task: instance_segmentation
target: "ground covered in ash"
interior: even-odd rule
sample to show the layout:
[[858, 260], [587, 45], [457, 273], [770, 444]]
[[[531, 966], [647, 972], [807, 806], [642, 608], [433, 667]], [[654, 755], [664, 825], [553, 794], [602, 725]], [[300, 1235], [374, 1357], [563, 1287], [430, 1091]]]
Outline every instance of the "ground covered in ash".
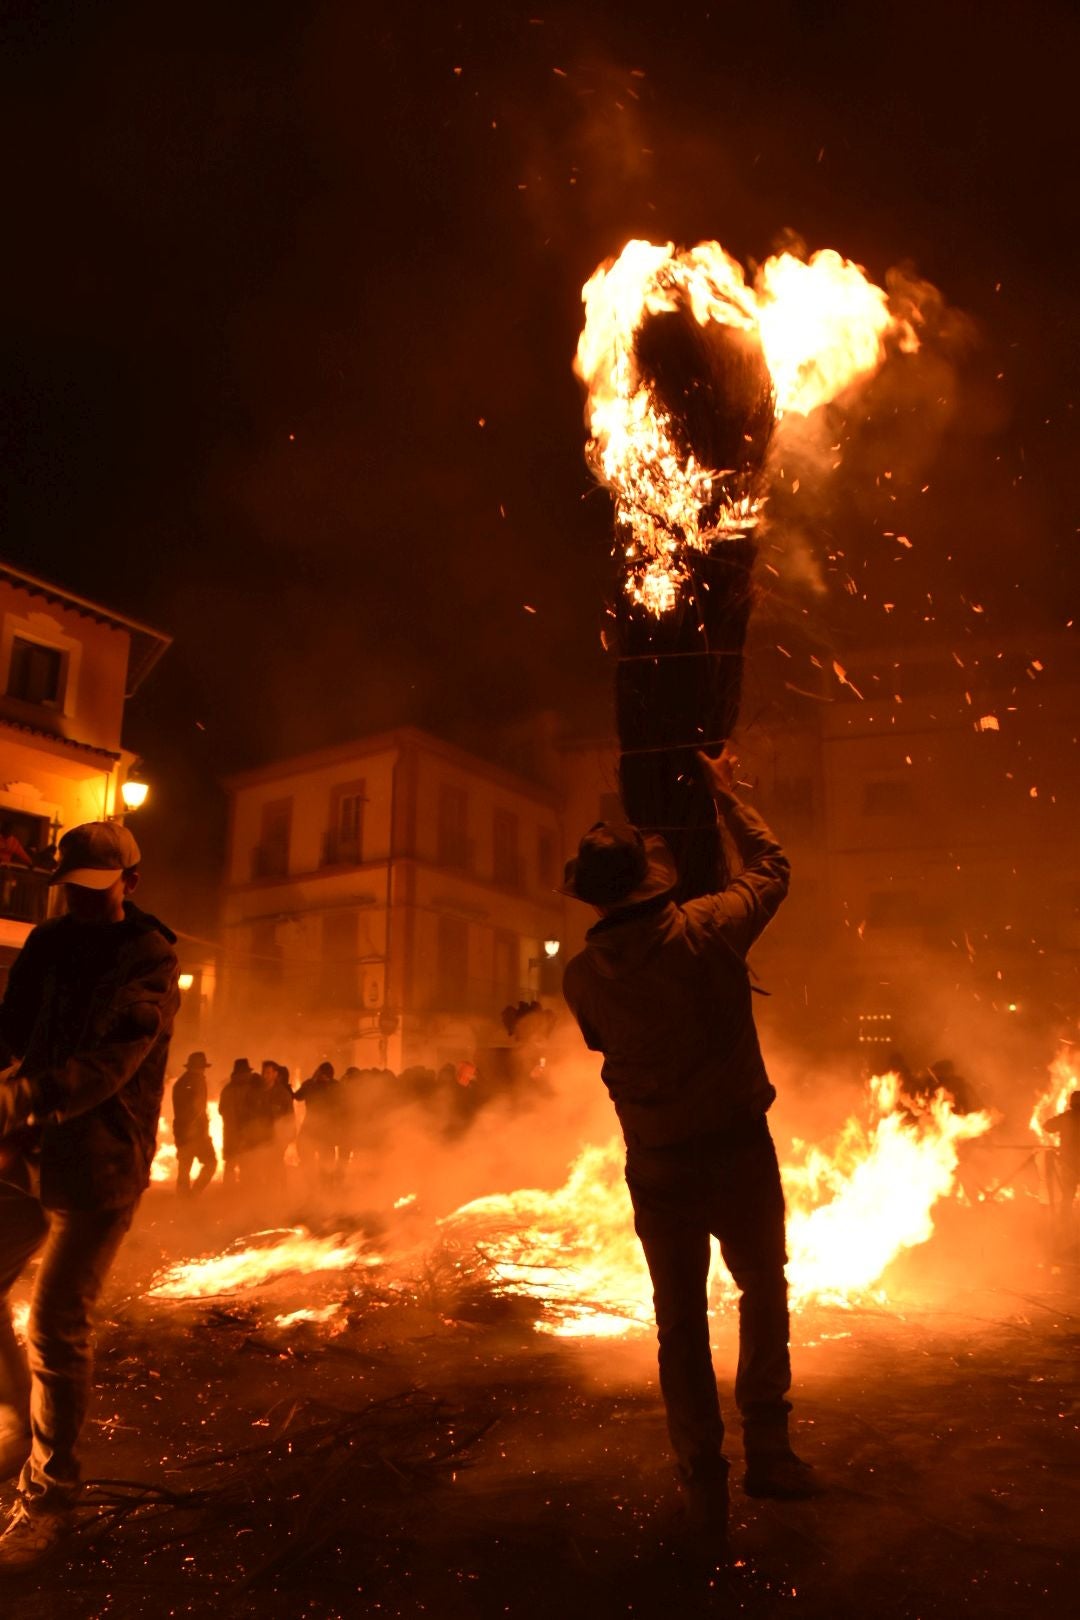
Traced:
[[[571, 1616], [882, 1616], [905, 1620], [1074, 1613], [1079, 1328], [1074, 1257], [1050, 1256], [1037, 1207], [966, 1210], [966, 1251], [978, 1259], [945, 1288], [929, 1261], [948, 1231], [890, 1272], [890, 1305], [805, 1310], [793, 1325], [799, 1450], [820, 1469], [827, 1493], [808, 1504], [772, 1504], [743, 1496], [737, 1434], [728, 1446], [734, 1463], [731, 1551], [725, 1564], [709, 1563], [681, 1531], [649, 1338], [564, 1340], [535, 1332], [533, 1303], [499, 1296], [467, 1255], [428, 1251], [405, 1285], [378, 1268], [352, 1274], [289, 1275], [253, 1290], [185, 1304], [148, 1300], [147, 1284], [166, 1259], [215, 1251], [251, 1227], [215, 1188], [194, 1218], [158, 1189], [147, 1198], [106, 1300], [99, 1340], [99, 1382], [85, 1451], [89, 1498], [75, 1539], [46, 1573], [9, 1581], [3, 1611], [27, 1620], [149, 1616], [432, 1616], [439, 1620]], [[734, 1324], [728, 1315], [716, 1320], [716, 1359], [727, 1411], [734, 1360]], [[331, 1319], [280, 1324], [279, 1317], [343, 1298]], [[1018, 1224], [1031, 1263], [1002, 1277], [995, 1256], [1017, 1252]]]

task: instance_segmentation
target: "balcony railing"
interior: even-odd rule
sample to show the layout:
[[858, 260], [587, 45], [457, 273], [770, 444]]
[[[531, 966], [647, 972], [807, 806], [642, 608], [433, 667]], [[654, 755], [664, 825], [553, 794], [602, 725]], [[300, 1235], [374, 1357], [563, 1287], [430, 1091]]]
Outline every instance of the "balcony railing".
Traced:
[[0, 918], [36, 924], [44, 920], [48, 915], [51, 873], [12, 865], [0, 865]]
[[360, 840], [356, 837], [346, 837], [335, 831], [328, 831], [324, 836], [321, 866], [361, 865], [362, 855]]

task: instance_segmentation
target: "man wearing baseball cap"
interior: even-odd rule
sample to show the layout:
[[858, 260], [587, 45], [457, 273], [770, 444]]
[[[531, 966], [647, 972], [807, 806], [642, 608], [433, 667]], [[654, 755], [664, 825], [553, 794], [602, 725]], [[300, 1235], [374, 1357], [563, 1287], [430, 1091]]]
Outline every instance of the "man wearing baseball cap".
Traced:
[[734, 1396], [742, 1418], [748, 1494], [792, 1498], [815, 1494], [814, 1474], [791, 1450], [788, 1435], [789, 1362], [784, 1199], [766, 1114], [775, 1094], [764, 1067], [754, 1022], [746, 954], [782, 902], [788, 888], [789, 864], [765, 823], [733, 793], [734, 760], [727, 750], [716, 760], [699, 753], [699, 766], [742, 868], [728, 887], [676, 904], [678, 870], [663, 837], [623, 825], [599, 823], [582, 837], [577, 858], [568, 863], [563, 893], [593, 906], [601, 916], [565, 972], [564, 994], [589, 1047], [604, 1054], [603, 1073], [627, 1142], [626, 1177], [653, 1286], [661, 1388], [691, 1527], [715, 1542], [727, 1535], [728, 1498], [724, 1435], [710, 1350], [707, 1286], [713, 1234], [740, 1293], [739, 1357]]
[[[155, 1149], [170, 1034], [179, 1003], [174, 933], [130, 902], [139, 880], [140, 851], [130, 831], [113, 821], [76, 826], [61, 839], [53, 883], [62, 886], [66, 913], [33, 928], [12, 968], [0, 1011], [0, 1176], [0, 1479], [19, 1475], [17, 1504], [0, 1539], [0, 1572], [32, 1568], [48, 1555], [69, 1527], [80, 1478], [77, 1447], [91, 1389], [90, 1315], [146, 1186]], [[7, 1300], [10, 1289], [31, 1258], [39, 1253], [25, 1353], [14, 1336]]]

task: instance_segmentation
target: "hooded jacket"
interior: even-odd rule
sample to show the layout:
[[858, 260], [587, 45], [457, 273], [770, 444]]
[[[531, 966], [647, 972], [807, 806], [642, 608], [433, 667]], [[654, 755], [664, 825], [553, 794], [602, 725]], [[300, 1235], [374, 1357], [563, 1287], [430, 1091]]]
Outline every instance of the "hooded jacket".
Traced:
[[743, 869], [723, 891], [678, 905], [665, 897], [609, 914], [587, 933], [585, 949], [567, 964], [563, 992], [589, 1047], [604, 1054], [602, 1077], [612, 1097], [629, 1148], [676, 1145], [700, 1134], [725, 1131], [766, 1112], [775, 1096], [762, 1059], [753, 1015], [746, 955], [786, 895], [790, 868], [777, 840], [755, 811], [731, 797], [717, 802]]
[[146, 1187], [155, 1150], [170, 1035], [179, 1003], [174, 934], [159, 920], [126, 902], [121, 923], [81, 924], [69, 916], [48, 921], [32, 930], [11, 969], [0, 1013], [0, 1063], [17, 1062], [36, 1124], [0, 1143], [0, 1177], [39, 1195], [45, 1207], [60, 1209], [110, 1209], [134, 1202]]

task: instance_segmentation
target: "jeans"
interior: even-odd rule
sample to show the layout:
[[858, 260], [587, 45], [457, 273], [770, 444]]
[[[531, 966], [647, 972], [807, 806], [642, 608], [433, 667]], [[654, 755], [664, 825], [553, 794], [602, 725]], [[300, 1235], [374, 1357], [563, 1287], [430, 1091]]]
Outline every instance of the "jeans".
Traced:
[[[177, 1143], [177, 1192], [182, 1195], [198, 1194], [213, 1180], [217, 1167], [217, 1156], [208, 1129], [181, 1143]], [[192, 1166], [197, 1161], [201, 1167], [193, 1184], [190, 1179]]]
[[784, 1202], [776, 1154], [764, 1115], [733, 1130], [668, 1147], [629, 1148], [626, 1173], [639, 1235], [652, 1278], [659, 1351], [659, 1372], [672, 1446], [685, 1478], [714, 1471], [722, 1451], [724, 1432], [711, 1356], [707, 1304], [711, 1234], [718, 1238], [723, 1259], [739, 1290], [739, 1352], [734, 1395], [742, 1419], [747, 1457], [787, 1449], [787, 1394], [791, 1381], [787, 1300]]
[[[30, 1505], [46, 1511], [61, 1511], [72, 1502], [81, 1479], [76, 1449], [88, 1405], [92, 1373], [90, 1315], [135, 1212], [135, 1203], [111, 1210], [48, 1211], [35, 1196], [0, 1182], [0, 1405], [8, 1408], [15, 1424], [30, 1431], [30, 1455], [19, 1479], [19, 1489]], [[33, 1290], [25, 1351], [14, 1335], [8, 1301], [9, 1291], [32, 1256], [43, 1250]]]

